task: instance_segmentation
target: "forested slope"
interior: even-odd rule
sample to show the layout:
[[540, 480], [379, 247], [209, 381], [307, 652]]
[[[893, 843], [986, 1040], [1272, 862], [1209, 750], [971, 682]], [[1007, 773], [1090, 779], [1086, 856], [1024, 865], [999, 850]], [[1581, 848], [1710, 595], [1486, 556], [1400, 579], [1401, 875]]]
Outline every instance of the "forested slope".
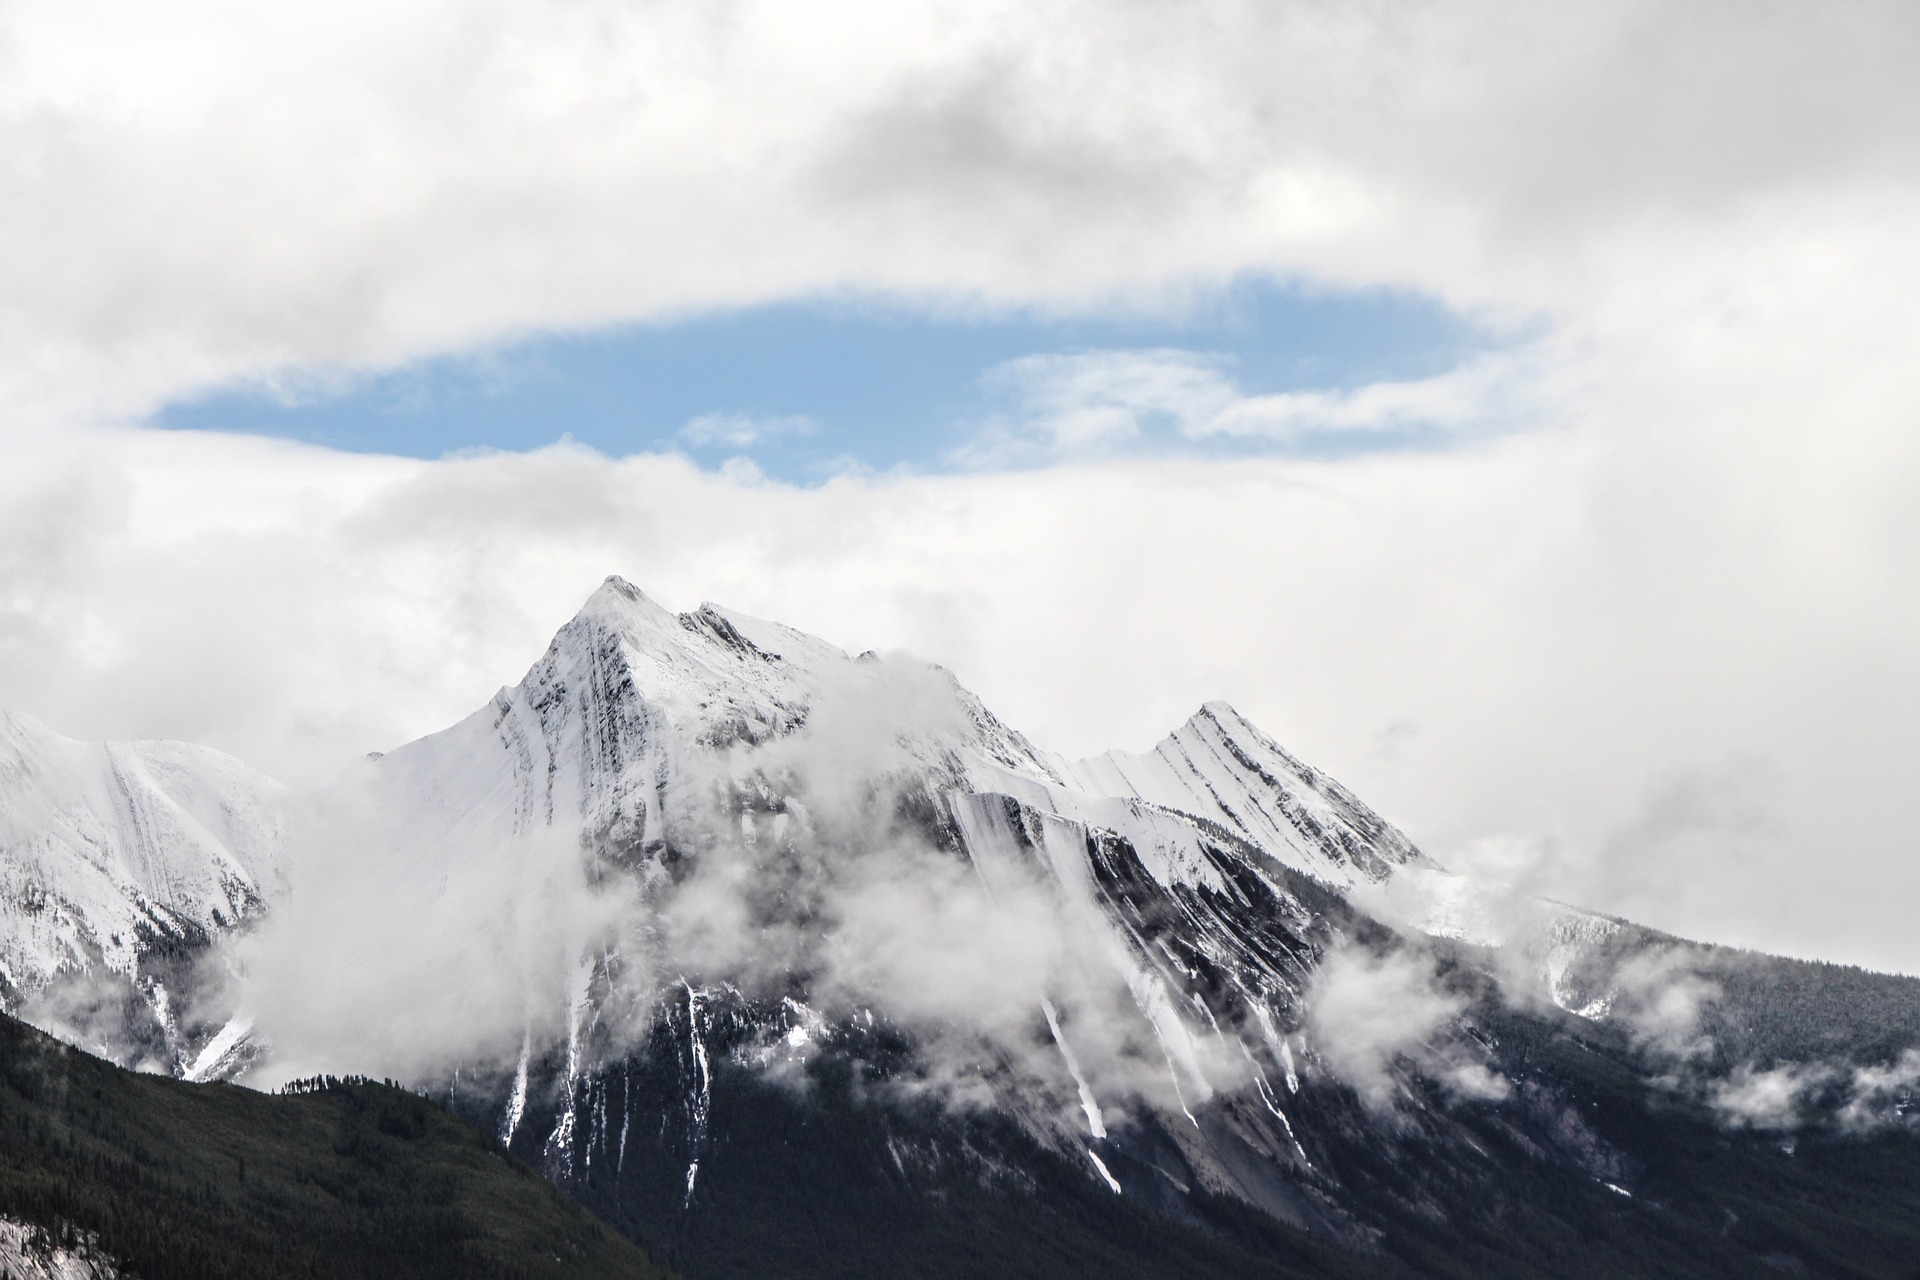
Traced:
[[427, 1100], [384, 1084], [327, 1082], [305, 1094], [272, 1096], [229, 1085], [198, 1085], [121, 1070], [9, 1019], [0, 1017], [0, 1216], [45, 1227], [55, 1238], [91, 1238], [122, 1272], [148, 1280], [217, 1280], [373, 1277], [633, 1278], [667, 1277], [638, 1250], [497, 1149], [486, 1136]]

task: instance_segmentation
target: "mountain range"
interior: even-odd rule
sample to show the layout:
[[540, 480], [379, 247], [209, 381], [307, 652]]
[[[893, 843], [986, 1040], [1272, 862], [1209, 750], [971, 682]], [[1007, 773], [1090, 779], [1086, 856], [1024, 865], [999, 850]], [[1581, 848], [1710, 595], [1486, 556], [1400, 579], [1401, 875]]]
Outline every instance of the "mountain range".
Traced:
[[471, 1125], [648, 1252], [689, 1276], [1886, 1275], [1920, 1275], [1920, 981], [1694, 944], [1563, 904], [1492, 894], [1444, 870], [1359, 799], [1221, 703], [1206, 704], [1150, 751], [1067, 760], [1032, 744], [944, 671], [902, 655], [848, 654], [796, 630], [711, 605], [680, 615], [610, 578], [519, 682], [449, 729], [360, 762], [330, 788], [298, 797], [225, 756], [186, 744], [76, 744], [18, 715], [0, 721], [0, 995], [7, 1011], [127, 1068], [262, 1086], [321, 1071], [391, 1075]]

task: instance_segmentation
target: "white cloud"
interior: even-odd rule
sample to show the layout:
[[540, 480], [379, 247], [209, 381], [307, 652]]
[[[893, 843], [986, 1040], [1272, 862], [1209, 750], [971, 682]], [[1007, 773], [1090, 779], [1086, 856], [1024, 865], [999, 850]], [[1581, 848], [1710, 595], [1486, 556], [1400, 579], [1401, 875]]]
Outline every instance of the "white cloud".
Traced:
[[1685, 948], [1640, 951], [1618, 967], [1613, 976], [1614, 1000], [1610, 1015], [1625, 1025], [1638, 1044], [1681, 1059], [1700, 1058], [1712, 1052], [1713, 1042], [1700, 1030], [1704, 1009], [1724, 995], [1719, 984], [1697, 973]]
[[1445, 1032], [1466, 1007], [1466, 999], [1441, 989], [1431, 958], [1410, 948], [1379, 956], [1354, 945], [1329, 951], [1315, 970], [1304, 1004], [1311, 1046], [1342, 1080], [1353, 1088], [1368, 1106], [1382, 1111], [1393, 1107], [1398, 1089], [1394, 1071], [1403, 1061], [1416, 1066], [1467, 1098], [1495, 1099], [1507, 1096], [1507, 1082], [1465, 1051]]
[[[1248, 1083], [1246, 1059], [1163, 1003], [1120, 930], [1037, 867], [1019, 857], [982, 868], [932, 845], [928, 832], [900, 817], [900, 789], [922, 775], [904, 741], [948, 737], [968, 713], [949, 674], [898, 654], [819, 673], [802, 727], [764, 741], [714, 749], [656, 726], [677, 766], [657, 800], [680, 856], [635, 867], [599, 855], [578, 831], [519, 832], [517, 818], [492, 826], [485, 804], [421, 804], [449, 782], [417, 758], [398, 769], [364, 767], [290, 812], [289, 893], [237, 943], [232, 1000], [250, 1015], [266, 1054], [255, 1083], [354, 1069], [428, 1083], [460, 1068], [511, 1069], [521, 1050], [621, 1051], [649, 1032], [654, 1011], [685, 984], [780, 999], [801, 979], [814, 1014], [838, 1023], [868, 1013], [914, 1031], [918, 1071], [901, 1085], [965, 1105], [1010, 1071], [1052, 1093], [1067, 1124], [1085, 1124], [1076, 1080], [1114, 1106], [1143, 1096], [1165, 1107]], [[593, 1045], [568, 1042], [567, 1012], [593, 992]], [[48, 1015], [80, 1027], [91, 1008], [77, 991]], [[440, 742], [441, 766], [468, 757], [458, 738]], [[1183, 1078], [1176, 1084], [1162, 1036], [1174, 1045]]]
[[985, 385], [1016, 403], [1012, 413], [988, 423], [952, 456], [963, 465], [1017, 464], [1136, 451], [1164, 452], [1170, 444], [1222, 438], [1257, 439], [1283, 444], [1323, 435], [1401, 431], [1430, 440], [1464, 430], [1483, 435], [1549, 421], [1544, 405], [1521, 406], [1521, 400], [1545, 393], [1538, 374], [1539, 352], [1524, 351], [1479, 357], [1445, 374], [1418, 380], [1377, 382], [1354, 387], [1250, 395], [1239, 389], [1221, 358], [1183, 349], [1100, 351], [1020, 357], [987, 371]]
[[[1819, 829], [1795, 832], [1794, 823], [1818, 822], [1818, 799], [1794, 796], [1794, 778], [1775, 758], [1748, 750], [1665, 769], [1644, 780], [1630, 810], [1574, 869], [1580, 894], [1612, 901], [1621, 913], [1650, 922], [1668, 921], [1698, 909], [1703, 900], [1757, 918], [1788, 915], [1805, 888], [1802, 877], [1767, 873], [1792, 859], [1794, 849], [1818, 849]], [[1807, 875], [1818, 877], [1818, 867], [1808, 867]]]
[[525, 1036], [542, 1048], [565, 1039], [564, 1015], [572, 1005], [583, 953], [621, 941], [634, 967], [643, 966], [635, 887], [615, 881], [588, 884], [575, 840], [526, 838], [498, 849], [474, 850], [455, 876], [396, 875], [397, 851], [384, 837], [377, 798], [344, 786], [327, 797], [328, 808], [295, 821], [293, 892], [262, 925], [231, 944], [239, 972], [232, 992], [272, 1054], [261, 1085], [328, 1071], [376, 1072], [427, 1081], [451, 1067], [513, 1062]]
[[1725, 1123], [1735, 1126], [1787, 1131], [1798, 1128], [1814, 1103], [1836, 1104], [1839, 1124], [1858, 1131], [1893, 1124], [1912, 1124], [1916, 1097], [1920, 1092], [1920, 1049], [1908, 1048], [1896, 1060], [1881, 1064], [1785, 1063], [1763, 1071], [1743, 1065], [1728, 1078], [1709, 1086], [1707, 1101]]
[[[905, 647], [951, 667], [1015, 725], [1068, 752], [1146, 744], [1212, 696], [1228, 698], [1300, 753], [1341, 777], [1442, 857], [1498, 832], [1547, 838], [1567, 861], [1529, 876], [1529, 886], [1690, 934], [1884, 965], [1920, 965], [1900, 903], [1917, 882], [1896, 835], [1920, 820], [1904, 778], [1920, 761], [1913, 516], [1889, 477], [1916, 474], [1900, 448], [1868, 449], [1859, 437], [1877, 413], [1823, 416], [1818, 405], [1861, 394], [1845, 381], [1782, 407], [1763, 384], [1685, 421], [1670, 412], [1635, 423], [1636, 396], [1588, 406], [1606, 425], [1516, 436], [1462, 450], [1348, 460], [1131, 461], [1012, 474], [837, 479], [811, 490], [713, 475], [674, 458], [605, 459], [576, 448], [423, 463], [223, 437], [121, 431], [10, 449], [0, 506], [20, 535], [5, 541], [0, 700], [70, 734], [201, 739], [296, 782], [324, 779], [355, 756], [449, 724], [519, 674], [604, 574], [619, 571], [680, 608], [709, 597], [811, 629], [852, 649]], [[1617, 832], [1645, 829], [1643, 782], [1762, 751], [1781, 777], [1770, 827], [1688, 827], [1674, 867], [1686, 890], [1653, 901], [1577, 857], [1618, 856]], [[1390, 758], [1376, 751], [1379, 727], [1411, 719], [1424, 727]], [[1734, 451], [1701, 447], [1724, 430], [1749, 441]], [[1817, 446], [1789, 426], [1804, 415], [1819, 425]], [[1714, 856], [1725, 831], [1739, 846], [1736, 861]]]
[[787, 436], [808, 434], [814, 430], [814, 423], [804, 415], [758, 416], [735, 413], [710, 413], [696, 417], [683, 426], [676, 437], [682, 443], [696, 448], [718, 446], [736, 449], [748, 448]]
[[1396, 428], [1458, 428], [1470, 425], [1483, 432], [1498, 429], [1511, 415], [1499, 401], [1501, 384], [1517, 382], [1514, 356], [1482, 357], [1445, 374], [1419, 380], [1376, 382], [1348, 390], [1314, 390], [1239, 397], [1216, 413], [1185, 428], [1187, 434], [1201, 437], [1214, 435], [1289, 438], [1313, 432], [1390, 430]]
[[1707, 1101], [1725, 1124], [1787, 1132], [1799, 1127], [1814, 1104], [1833, 1104], [1838, 1122], [1848, 1129], [1863, 1130], [1887, 1125], [1912, 1124], [1916, 1097], [1920, 1092], [1920, 1049], [1908, 1048], [1897, 1059], [1883, 1064], [1785, 1063], [1763, 1071], [1746, 1065], [1708, 1088]]
[[1539, 10], [1468, 0], [1420, 9], [1226, 3], [1192, 12], [1094, 3], [781, 5], [455, 3], [237, 5], [221, 0], [155, 9], [97, 0], [11, 6], [0, 86], [0, 396], [12, 413], [124, 412], [237, 376], [383, 365], [523, 334], [829, 291], [878, 290], [969, 306], [1150, 302], [1244, 272], [1423, 290], [1489, 315], [1573, 323], [1692, 288], [1705, 270], [1750, 292], [1765, 281], [1722, 271], [1727, 259], [1769, 249], [1727, 228], [1746, 221], [1766, 238], [1812, 236], [1835, 191], [1902, 229], [1915, 173], [1912, 61], [1920, 26], [1907, 6], [1694, 6], [1683, 18], [1645, 1]]
[[1807, 1095], [1828, 1081], [1835, 1074], [1829, 1067], [1787, 1064], [1764, 1071], [1742, 1066], [1728, 1079], [1715, 1084], [1709, 1094], [1709, 1104], [1724, 1123], [1734, 1126], [1787, 1131], [1797, 1127]]
[[1841, 1114], [1842, 1122], [1852, 1127], [1863, 1128], [1899, 1121], [1912, 1124], [1916, 1115], [1916, 1103], [1920, 1101], [1920, 1048], [1908, 1048], [1893, 1062], [1854, 1068], [1850, 1082], [1851, 1095]]
[[[1919, 404], [1920, 148], [1912, 132], [1920, 19], [1909, 4], [1511, 6], [1467, 0], [1423, 8], [1221, 3], [1205, 14], [1140, 6], [553, 6], [14, 4], [0, 59], [0, 695], [70, 734], [201, 738], [299, 781], [463, 715], [522, 667], [601, 577], [617, 570], [681, 605], [710, 596], [865, 647], [906, 646], [953, 667], [1011, 720], [1069, 751], [1143, 744], [1208, 697], [1226, 697], [1414, 831], [1438, 856], [1501, 835], [1559, 851], [1529, 884], [1726, 941], [1920, 969], [1905, 905], [1920, 887], [1904, 834], [1920, 828], [1920, 463]], [[829, 292], [884, 292], [947, 308], [1165, 306], [1249, 272], [1331, 289], [1389, 284], [1544, 339], [1515, 370], [1249, 406], [1225, 369], [1174, 363], [1107, 371], [1033, 412], [1040, 457], [1125, 449], [1144, 412], [1221, 431], [1441, 421], [1455, 447], [1416, 455], [1209, 462], [1121, 456], [1018, 474], [837, 479], [813, 491], [569, 449], [426, 464], [233, 439], [73, 428], [240, 376], [327, 377], [539, 331]], [[1768, 822], [1647, 826], [1669, 784], [1759, 759]], [[1652, 898], [1603, 870], [1673, 865], [1675, 890]], [[1516, 406], [1533, 431], [1487, 438], [1479, 428]], [[1398, 722], [1422, 727], [1387, 755], [1377, 735]]]
[[1464, 1007], [1464, 1002], [1436, 991], [1431, 968], [1402, 953], [1380, 958], [1354, 948], [1331, 951], [1317, 968], [1306, 1004], [1311, 1043], [1341, 1079], [1350, 1084], [1371, 1107], [1384, 1108], [1392, 1104], [1397, 1086], [1391, 1071], [1399, 1057], [1422, 1050], [1430, 1039]]

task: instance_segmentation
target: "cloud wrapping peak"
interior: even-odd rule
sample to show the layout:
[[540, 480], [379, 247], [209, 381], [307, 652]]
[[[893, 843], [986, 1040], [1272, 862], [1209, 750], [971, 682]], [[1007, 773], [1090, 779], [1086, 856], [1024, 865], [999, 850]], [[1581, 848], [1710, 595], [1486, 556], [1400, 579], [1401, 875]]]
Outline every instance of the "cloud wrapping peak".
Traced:
[[940, 847], [929, 824], [908, 816], [906, 800], [937, 804], [922, 788], [944, 785], [947, 752], [972, 725], [952, 678], [910, 658], [864, 660], [809, 672], [803, 724], [759, 740], [711, 741], [730, 721], [698, 722], [690, 705], [640, 707], [648, 759], [672, 762], [640, 803], [664, 847], [636, 856], [634, 834], [609, 834], [562, 802], [553, 824], [508, 832], [528, 815], [492, 794], [458, 800], [488, 770], [496, 724], [490, 717], [364, 766], [312, 802], [300, 821], [290, 898], [240, 941], [236, 1000], [267, 1047], [262, 1081], [352, 1069], [429, 1082], [466, 1069], [509, 1070], [525, 1045], [587, 1070], [642, 1043], [663, 1000], [690, 989], [807, 1003], [807, 1016], [841, 1025], [877, 1017], [913, 1035], [918, 1069], [895, 1083], [965, 1106], [1012, 1078], [1034, 1098], [1054, 1097], [1070, 1133], [1088, 1125], [1085, 1098], [1171, 1107], [1248, 1081], [1246, 1058], [1189, 1024], [1110, 919], [1026, 857], [996, 860], [991, 876], [974, 860], [991, 854]]

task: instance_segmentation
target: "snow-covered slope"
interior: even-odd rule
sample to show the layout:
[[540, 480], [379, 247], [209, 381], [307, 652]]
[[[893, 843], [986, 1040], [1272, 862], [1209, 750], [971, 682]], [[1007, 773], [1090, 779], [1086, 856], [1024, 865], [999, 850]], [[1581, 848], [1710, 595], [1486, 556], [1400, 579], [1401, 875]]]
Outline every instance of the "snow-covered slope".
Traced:
[[[214, 935], [261, 911], [279, 887], [281, 786], [219, 752], [178, 742], [83, 743], [59, 736], [24, 714], [0, 713], [0, 1000], [7, 1009], [120, 1060], [176, 1071], [187, 1048], [179, 1024], [178, 960]], [[122, 1026], [119, 992], [130, 993], [152, 1021], [146, 1028]]]
[[[863, 693], [881, 663], [856, 659], [804, 633], [709, 605], [675, 616], [620, 579], [610, 579], [564, 629], [519, 685], [501, 690], [489, 705], [451, 728], [392, 751], [370, 764], [406, 829], [400, 851], [421, 858], [551, 828], [574, 832], [617, 854], [658, 853], [674, 839], [673, 824], [698, 797], [688, 791], [725, 765], [730, 751], [780, 740], [805, 725], [823, 700]], [[1045, 784], [1058, 782], [1026, 743], [953, 685], [962, 719], [899, 745], [934, 770], [998, 767]]]
[[1145, 755], [1112, 751], [1071, 765], [1069, 779], [1081, 790], [1094, 795], [1127, 797], [1215, 822], [1289, 865], [1323, 878], [1381, 880], [1400, 865], [1428, 863], [1410, 841], [1327, 775], [1295, 759], [1226, 703], [1211, 702]]
[[[970, 866], [1009, 918], [1023, 913], [1079, 951], [1026, 1010], [988, 1011], [987, 1021], [1052, 1028], [1034, 1094], [1019, 1105], [1083, 1131], [1071, 1142], [1098, 1167], [1104, 1110], [1139, 1089], [1186, 1118], [1219, 1088], [1251, 1089], [1267, 1099], [1257, 1119], [1227, 1126], [1264, 1150], [1292, 1151], [1277, 1093], [1296, 1075], [1290, 1029], [1298, 1026], [1317, 918], [1289, 886], [1301, 875], [1335, 892], [1426, 861], [1403, 835], [1324, 775], [1294, 759], [1225, 704], [1209, 704], [1150, 753], [1069, 762], [1033, 747], [944, 672], [906, 658], [854, 657], [803, 633], [712, 605], [674, 615], [622, 580], [609, 579], [522, 680], [461, 723], [369, 761], [341, 792], [358, 804], [371, 794], [386, 830], [367, 839], [389, 851], [381, 873], [421, 887], [486, 878], [485, 862], [536, 842], [555, 858], [576, 849], [604, 876], [627, 874], [661, 892], [733, 846], [742, 911], [777, 939], [822, 928], [874, 901], [862, 867], [878, 829], [906, 823], [913, 843]], [[664, 924], [580, 945], [567, 1015], [529, 1021], [567, 1027], [563, 1074], [552, 1087], [566, 1098], [597, 1068], [585, 1047], [615, 970], [663, 975], [670, 991], [683, 969]], [[795, 998], [850, 951], [877, 945], [883, 969], [915, 943], [862, 936], [807, 949], [788, 980]], [[703, 959], [708, 986], [675, 995], [693, 1021], [768, 975], [722, 970]], [[785, 1045], [804, 1045], [821, 1015], [790, 997], [763, 1031]], [[563, 1112], [547, 1140], [548, 1157], [569, 1168], [586, 1121]], [[499, 1123], [510, 1138], [528, 1110], [526, 1054]], [[887, 885], [925, 915], [940, 916], [907, 885]], [[666, 947], [640, 965], [621, 946]], [[928, 994], [916, 990], [900, 1003], [924, 1014]]]
[[1192, 847], [1201, 838], [1232, 841], [1333, 884], [1382, 879], [1397, 865], [1425, 861], [1408, 840], [1331, 779], [1291, 757], [1224, 703], [1209, 704], [1146, 756], [1116, 752], [1073, 764], [1037, 749], [948, 677], [907, 660], [854, 657], [802, 632], [709, 604], [677, 616], [617, 577], [600, 588], [518, 686], [502, 689], [487, 707], [447, 730], [400, 748], [371, 763], [407, 829], [400, 848], [414, 858], [466, 849], [543, 829], [577, 830], [600, 847], [640, 857], [666, 849], [718, 773], [765, 767], [750, 751], [807, 729], [851, 705], [872, 722], [866, 740], [846, 745], [878, 774], [914, 774], [944, 801], [961, 794], [1003, 794], [1086, 827], [1137, 827], [1168, 855], [1158, 863], [1170, 877], [1197, 866]]

